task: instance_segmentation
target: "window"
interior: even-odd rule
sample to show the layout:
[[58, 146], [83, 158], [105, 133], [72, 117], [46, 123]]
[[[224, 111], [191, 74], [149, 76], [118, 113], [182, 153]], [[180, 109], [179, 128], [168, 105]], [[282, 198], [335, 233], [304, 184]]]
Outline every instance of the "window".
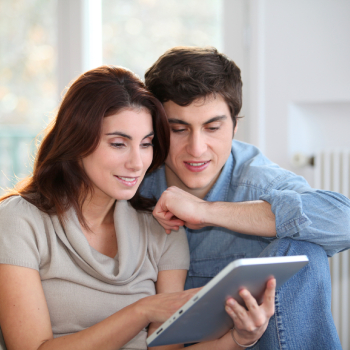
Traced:
[[55, 18], [56, 0], [1, 0], [0, 5], [0, 136], [0, 187], [6, 187], [16, 181], [13, 175], [22, 176], [30, 172], [28, 144], [33, 150], [34, 146], [32, 139], [43, 126], [47, 124], [49, 115], [57, 105], [56, 76], [56, 29]]
[[130, 69], [139, 75], [142, 80], [144, 73], [156, 60], [162, 54], [171, 47], [180, 45], [189, 46], [214, 46], [221, 50], [222, 44], [222, 12], [223, 0], [188, 0], [184, 1], [172, 0], [102, 0], [103, 63], [123, 66]]
[[[98, 17], [98, 10], [102, 9], [102, 29], [103, 63], [125, 66], [139, 75], [142, 79], [147, 68], [151, 66], [160, 55], [170, 48], [177, 45], [200, 46], [214, 46], [221, 50], [222, 46], [222, 14], [223, 0], [88, 0], [72, 1], [50, 0], [0, 0], [0, 188], [11, 186], [20, 178], [31, 172], [31, 157], [34, 153], [35, 147], [33, 139], [41, 129], [45, 126], [56, 109], [62, 88], [85, 69], [84, 58], [91, 58], [91, 52], [98, 51], [95, 46], [99, 44], [101, 26], [98, 21], [92, 23], [92, 18]], [[88, 43], [90, 48], [89, 55], [84, 50]], [[89, 12], [94, 11], [90, 18]]]

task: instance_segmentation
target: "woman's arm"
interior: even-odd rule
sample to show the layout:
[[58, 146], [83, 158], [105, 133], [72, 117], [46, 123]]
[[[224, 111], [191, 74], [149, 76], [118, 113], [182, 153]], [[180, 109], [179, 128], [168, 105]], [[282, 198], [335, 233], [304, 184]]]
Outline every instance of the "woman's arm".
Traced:
[[0, 325], [5, 341], [8, 350], [17, 350], [76, 349], [91, 350], [95, 349], [117, 350], [129, 341], [151, 322], [163, 322], [169, 317], [182, 305], [194, 295], [197, 290], [179, 293], [166, 293], [148, 297], [126, 307], [111, 316], [89, 328], [73, 334], [60, 337], [54, 339], [51, 326], [50, 317], [39, 273], [33, 269], [4, 264], [0, 264]]
[[[186, 278], [187, 272], [186, 270], [167, 270], [158, 272], [158, 279], [156, 283], [156, 289], [157, 293], [179, 292], [183, 291]], [[183, 348], [183, 345], [176, 344], [178, 345], [161, 346], [149, 348], [149, 350], [165, 350], [178, 349]], [[150, 325], [148, 334], [151, 335], [162, 323], [151, 323]], [[194, 290], [197, 292], [199, 289]]]

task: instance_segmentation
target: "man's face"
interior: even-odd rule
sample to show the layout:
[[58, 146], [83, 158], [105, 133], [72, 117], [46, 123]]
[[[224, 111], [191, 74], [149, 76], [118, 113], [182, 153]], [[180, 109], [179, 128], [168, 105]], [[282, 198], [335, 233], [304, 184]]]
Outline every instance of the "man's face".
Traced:
[[231, 151], [231, 145], [234, 132], [233, 129], [233, 123], [228, 105], [220, 95], [207, 97], [206, 100], [202, 99], [196, 100], [188, 106], [183, 107], [178, 105], [172, 101], [165, 102], [164, 107], [170, 124], [171, 130], [170, 151], [165, 163], [166, 176], [169, 187], [174, 185], [201, 198], [203, 198], [213, 185], [217, 179]]

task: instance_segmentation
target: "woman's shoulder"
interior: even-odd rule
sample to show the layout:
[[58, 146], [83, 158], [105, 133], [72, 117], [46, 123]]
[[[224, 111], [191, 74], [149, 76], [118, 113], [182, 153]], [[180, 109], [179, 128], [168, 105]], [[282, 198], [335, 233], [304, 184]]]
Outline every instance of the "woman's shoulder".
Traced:
[[[137, 210], [133, 207], [129, 201], [118, 201], [118, 211], [123, 211], [124, 217], [128, 217], [129, 224], [132, 220], [133, 223], [137, 222], [141, 229], [144, 228], [148, 229], [151, 228], [151, 232], [155, 234], [162, 233], [162, 227], [153, 216], [152, 212], [146, 211]], [[149, 229], [145, 231], [150, 231]]]
[[0, 211], [1, 215], [5, 214], [10, 215], [12, 214], [17, 216], [20, 215], [32, 215], [36, 216], [41, 215], [41, 211], [34, 205], [22, 197], [18, 195], [16, 195], [8, 198], [7, 198], [0, 203]]
[[27, 267], [39, 270], [41, 256], [44, 256], [43, 252], [47, 252], [47, 248], [42, 249], [47, 243], [45, 232], [45, 227], [46, 223], [41, 211], [35, 206], [20, 196], [13, 196], [3, 200], [0, 204], [0, 262], [13, 265]]
[[[165, 230], [153, 216], [151, 212], [139, 211], [135, 210], [131, 205], [131, 204], [125, 201], [125, 203], [120, 203], [122, 207], [127, 210], [127, 213], [130, 214], [129, 218], [130, 228], [134, 230], [138, 230], [142, 235], [147, 236], [147, 247], [149, 255], [158, 267], [160, 270], [173, 268], [188, 268], [189, 254], [186, 232], [183, 227], [180, 227], [178, 231], [173, 231], [169, 234], [166, 234]], [[175, 263], [179, 261], [181, 261], [180, 267]], [[137, 228], [134, 226], [137, 221]]]
[[125, 200], [123, 201], [118, 201], [116, 204], [115, 219], [119, 221], [119, 223], [121, 219], [129, 229], [134, 231], [134, 232], [138, 231], [140, 235], [147, 236], [148, 245], [154, 245], [163, 246], [167, 238], [165, 231], [163, 228], [153, 216], [152, 212], [136, 210], [137, 209], [133, 208], [130, 202]]
[[12, 196], [0, 202], [0, 227], [7, 229], [9, 227], [25, 228], [32, 229], [42, 227], [47, 220], [50, 220], [49, 216], [40, 210], [34, 205], [22, 197], [17, 195], [18, 196]]

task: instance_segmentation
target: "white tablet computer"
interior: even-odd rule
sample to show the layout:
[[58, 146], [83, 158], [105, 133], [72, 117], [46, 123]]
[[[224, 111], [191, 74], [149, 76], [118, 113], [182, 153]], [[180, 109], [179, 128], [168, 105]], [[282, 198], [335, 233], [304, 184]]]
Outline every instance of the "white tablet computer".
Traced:
[[239, 290], [243, 287], [247, 288], [256, 299], [261, 303], [267, 280], [273, 275], [277, 283], [276, 288], [280, 287], [287, 280], [308, 263], [308, 259], [306, 255], [296, 256], [240, 259], [234, 261], [227, 266], [175, 313], [157, 329], [154, 333], [147, 338], [147, 345], [151, 347], [163, 345], [192, 343], [217, 339], [224, 335], [227, 331], [233, 327], [233, 322], [224, 309], [226, 299], [230, 296], [234, 297], [238, 302], [243, 303], [243, 301], [238, 294]]

